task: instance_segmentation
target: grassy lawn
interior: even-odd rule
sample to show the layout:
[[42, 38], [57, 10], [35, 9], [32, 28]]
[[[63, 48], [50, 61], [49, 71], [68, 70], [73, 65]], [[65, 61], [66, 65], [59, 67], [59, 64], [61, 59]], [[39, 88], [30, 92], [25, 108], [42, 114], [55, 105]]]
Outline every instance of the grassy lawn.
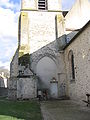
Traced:
[[14, 101], [4, 100], [0, 99], [0, 120], [41, 120], [41, 115], [40, 106], [38, 102], [36, 101]]

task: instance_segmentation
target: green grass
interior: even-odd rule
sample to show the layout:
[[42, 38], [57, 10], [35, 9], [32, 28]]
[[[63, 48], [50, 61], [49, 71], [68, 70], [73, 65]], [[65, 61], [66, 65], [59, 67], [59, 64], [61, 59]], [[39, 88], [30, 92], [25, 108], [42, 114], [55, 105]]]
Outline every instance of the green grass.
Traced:
[[41, 120], [41, 115], [40, 106], [38, 102], [36, 101], [14, 101], [4, 100], [0, 99], [0, 120]]

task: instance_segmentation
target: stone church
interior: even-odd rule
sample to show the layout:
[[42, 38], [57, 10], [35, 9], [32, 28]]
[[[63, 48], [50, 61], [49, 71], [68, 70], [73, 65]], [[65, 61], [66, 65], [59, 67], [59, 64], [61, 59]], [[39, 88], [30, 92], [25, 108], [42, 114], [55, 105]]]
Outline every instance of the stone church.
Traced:
[[82, 100], [86, 98], [86, 93], [90, 93], [90, 20], [90, 12], [89, 14], [90, 8], [90, 0], [77, 0], [69, 12], [65, 11], [62, 11], [61, 0], [22, 0], [21, 3], [21, 9], [19, 18], [18, 23], [18, 47], [12, 60], [10, 66], [10, 79], [8, 82], [8, 97], [11, 99], [27, 99], [36, 98], [38, 94], [38, 90], [42, 92], [46, 90], [47, 92], [48, 98], [59, 98], [63, 96], [68, 96], [72, 99], [78, 100]]

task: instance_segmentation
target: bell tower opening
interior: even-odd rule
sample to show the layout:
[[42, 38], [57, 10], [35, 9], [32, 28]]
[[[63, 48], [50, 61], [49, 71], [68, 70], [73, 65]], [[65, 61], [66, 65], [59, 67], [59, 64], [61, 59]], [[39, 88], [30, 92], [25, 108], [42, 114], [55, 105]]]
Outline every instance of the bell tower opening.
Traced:
[[47, 0], [38, 0], [38, 9], [41, 10], [47, 10]]
[[35, 10], [39, 11], [37, 10], [45, 11], [46, 9], [47, 13], [49, 11], [55, 11], [53, 12], [58, 11], [56, 12], [61, 11], [61, 0], [21, 0], [21, 10], [29, 10], [30, 11]]

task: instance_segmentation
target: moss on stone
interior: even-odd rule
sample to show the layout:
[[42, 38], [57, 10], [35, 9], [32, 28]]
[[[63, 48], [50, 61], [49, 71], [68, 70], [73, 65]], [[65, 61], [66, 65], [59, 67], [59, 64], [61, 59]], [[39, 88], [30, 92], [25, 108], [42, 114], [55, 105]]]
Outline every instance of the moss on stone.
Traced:
[[23, 56], [19, 57], [19, 66], [21, 63], [21, 66], [25, 66], [30, 63], [30, 55], [28, 54], [24, 54], [26, 55], [21, 55]]

